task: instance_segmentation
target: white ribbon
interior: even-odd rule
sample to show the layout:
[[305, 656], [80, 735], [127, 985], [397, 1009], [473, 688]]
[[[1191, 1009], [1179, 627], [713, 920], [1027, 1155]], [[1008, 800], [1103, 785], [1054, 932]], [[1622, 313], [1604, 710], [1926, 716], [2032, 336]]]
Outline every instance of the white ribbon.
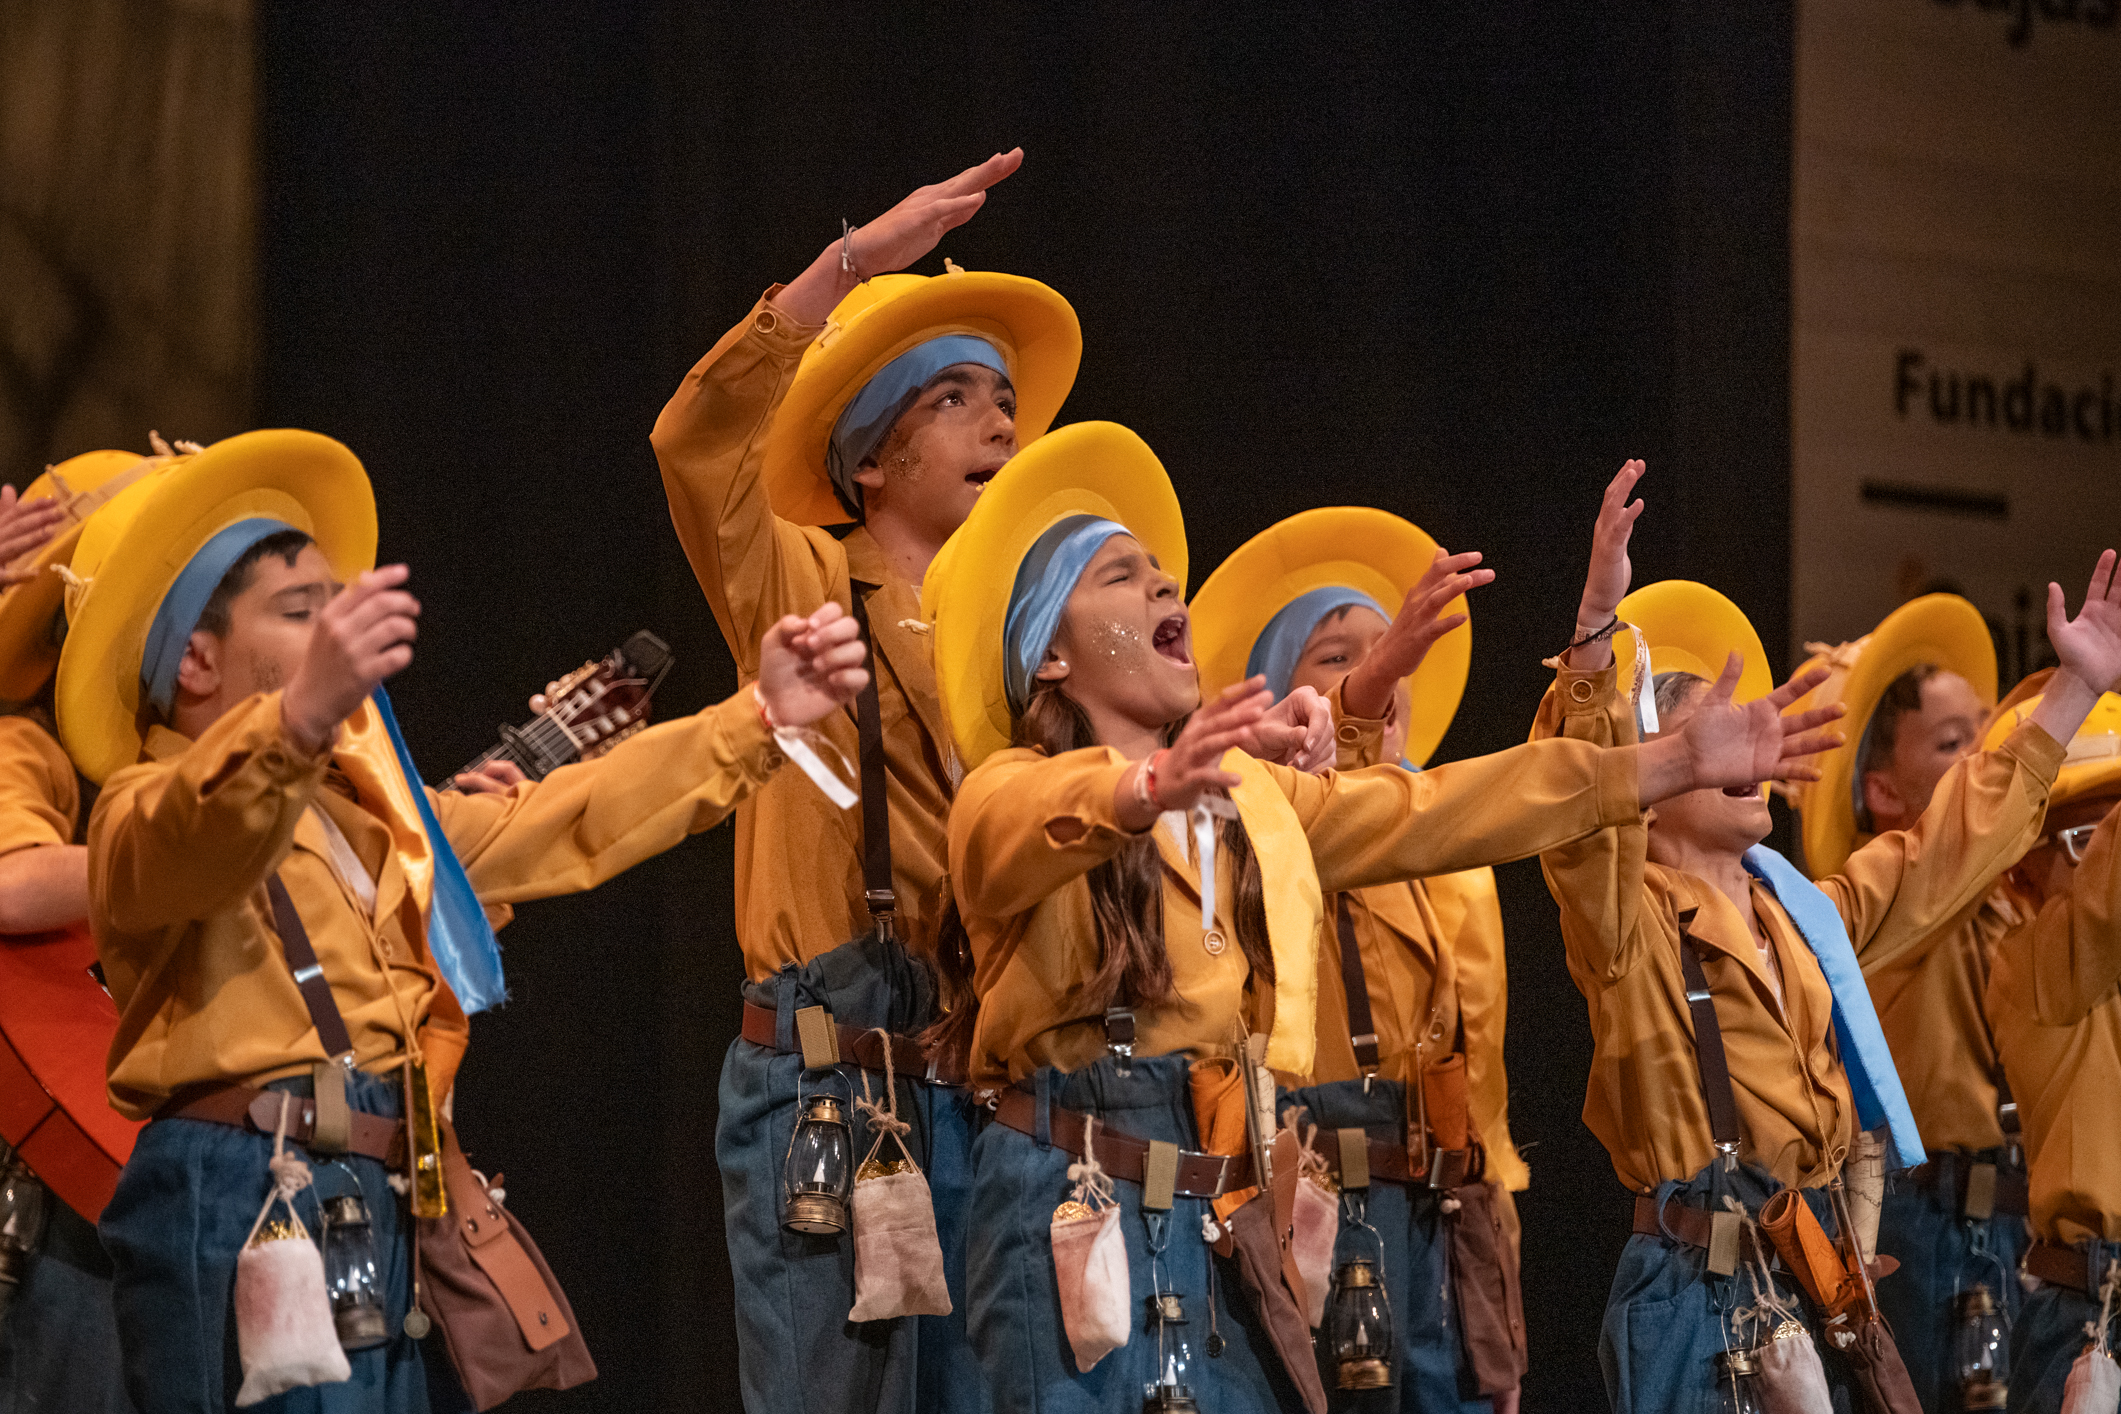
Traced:
[[1204, 940], [1213, 930], [1218, 898], [1216, 860], [1217, 849], [1216, 818], [1236, 819], [1239, 813], [1233, 801], [1221, 795], [1204, 795], [1189, 813], [1194, 848], [1197, 856], [1200, 882], [1202, 929]]
[[1655, 698], [1654, 678], [1645, 633], [1637, 626], [1628, 623], [1628, 628], [1633, 632], [1635, 645], [1635, 660], [1633, 680], [1633, 695], [1640, 734], [1645, 740], [1657, 734], [1660, 728]]
[[796, 764], [836, 807], [845, 810], [857, 803], [859, 796], [839, 778], [812, 747], [812, 740], [832, 753], [842, 768], [852, 772], [843, 754], [826, 737], [805, 728], [775, 726], [772, 736], [788, 758]]

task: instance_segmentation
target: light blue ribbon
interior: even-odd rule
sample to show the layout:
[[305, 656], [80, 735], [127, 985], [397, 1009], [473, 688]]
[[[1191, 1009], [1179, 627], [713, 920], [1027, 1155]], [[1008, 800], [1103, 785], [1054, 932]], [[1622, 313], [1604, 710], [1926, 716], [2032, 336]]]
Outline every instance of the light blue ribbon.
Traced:
[[1744, 852], [1743, 865], [1778, 900], [1817, 959], [1833, 995], [1833, 1020], [1862, 1128], [1869, 1131], [1885, 1123], [1897, 1168], [1914, 1168], [1926, 1161], [1924, 1149], [1844, 920], [1832, 900], [1783, 856], [1761, 844]]
[[1011, 375], [1002, 354], [987, 340], [968, 334], [950, 334], [931, 339], [903, 353], [882, 368], [844, 408], [835, 422], [826, 451], [827, 470], [845, 508], [859, 518], [863, 510], [862, 487], [854, 478], [863, 460], [871, 455], [925, 387], [946, 368], [968, 364], [987, 367], [1007, 379]]
[[1319, 623], [1336, 610], [1357, 605], [1372, 609], [1389, 623], [1392, 617], [1368, 594], [1345, 586], [1324, 586], [1297, 596], [1274, 615], [1255, 641], [1247, 661], [1246, 678], [1265, 675], [1270, 692], [1277, 704], [1288, 694], [1303, 648]]
[[427, 923], [427, 943], [437, 968], [468, 1016], [506, 1001], [506, 984], [497, 940], [465, 870], [436, 815], [397, 722], [387, 692], [378, 685], [371, 698], [420, 811], [422, 824], [435, 858], [435, 876]]
[[1012, 588], [1004, 625], [1004, 658], [1005, 692], [1012, 714], [1020, 714], [1028, 702], [1034, 676], [1057, 630], [1068, 599], [1098, 549], [1113, 535], [1129, 533], [1124, 526], [1086, 513], [1062, 518], [1040, 535], [1020, 563]]

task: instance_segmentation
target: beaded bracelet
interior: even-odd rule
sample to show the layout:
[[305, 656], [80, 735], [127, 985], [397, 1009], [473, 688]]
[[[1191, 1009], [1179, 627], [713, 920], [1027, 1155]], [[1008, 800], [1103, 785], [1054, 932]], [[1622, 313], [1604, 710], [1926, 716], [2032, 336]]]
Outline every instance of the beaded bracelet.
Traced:
[[1134, 782], [1134, 793], [1137, 803], [1160, 815], [1165, 809], [1156, 795], [1155, 778], [1159, 762], [1167, 754], [1168, 748], [1155, 751], [1136, 771]]

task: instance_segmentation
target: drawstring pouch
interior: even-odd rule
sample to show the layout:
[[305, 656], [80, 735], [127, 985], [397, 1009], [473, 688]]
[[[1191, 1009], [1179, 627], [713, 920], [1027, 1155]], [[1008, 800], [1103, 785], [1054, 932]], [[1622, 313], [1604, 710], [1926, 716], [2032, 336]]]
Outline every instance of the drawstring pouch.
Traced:
[[1752, 1345], [1758, 1368], [1756, 1385], [1763, 1414], [1832, 1414], [1833, 1405], [1819, 1352], [1809, 1330], [1792, 1305], [1778, 1294], [1765, 1257], [1766, 1241], [1741, 1201], [1726, 1195], [1723, 1204], [1737, 1215], [1753, 1239], [1748, 1245], [1753, 1258], [1743, 1264], [1755, 1301], [1733, 1313], [1732, 1326], [1742, 1345]]
[[1298, 1157], [1299, 1179], [1294, 1200], [1292, 1250], [1304, 1287], [1304, 1312], [1309, 1325], [1315, 1329], [1321, 1325], [1332, 1278], [1334, 1254], [1340, 1227], [1338, 1186], [1322, 1154], [1313, 1147], [1318, 1128], [1315, 1123], [1301, 1124]]
[[2101, 1306], [2096, 1328], [2087, 1323], [2087, 1334], [2092, 1340], [2074, 1362], [2066, 1380], [2061, 1414], [2114, 1414], [2121, 1409], [2121, 1365], [2117, 1365], [2110, 1348], [2109, 1335], [2117, 1278], [2121, 1273], [2121, 1265], [2110, 1265], [2100, 1287]]
[[1112, 1180], [1096, 1158], [1095, 1136], [1097, 1117], [1086, 1117], [1084, 1157], [1066, 1171], [1073, 1186], [1070, 1196], [1055, 1209], [1051, 1224], [1051, 1238], [1063, 1323], [1078, 1371], [1087, 1375], [1106, 1354], [1127, 1344], [1131, 1334], [1132, 1306], [1128, 1259], [1120, 1224], [1120, 1206], [1113, 1193]]
[[[871, 1100], [867, 1070], [860, 1071], [864, 1097], [854, 1103], [877, 1136], [856, 1174], [851, 1205], [855, 1254], [855, 1301], [847, 1319], [858, 1323], [914, 1315], [948, 1315], [951, 1311], [930, 1188], [905, 1142], [912, 1125], [898, 1116], [890, 1034], [876, 1027], [885, 1040], [886, 1094], [884, 1102]], [[885, 1162], [880, 1154], [887, 1137], [896, 1145], [901, 1158]]]
[[[351, 1368], [336, 1332], [320, 1253], [294, 1207], [294, 1198], [311, 1183], [311, 1174], [299, 1154], [285, 1149], [286, 1123], [292, 1100], [284, 1094], [269, 1166], [273, 1181], [237, 1261], [233, 1302], [243, 1380], [234, 1402], [239, 1407], [249, 1406], [294, 1388], [349, 1380]], [[288, 1219], [267, 1225], [265, 1220], [276, 1202], [285, 1205]]]

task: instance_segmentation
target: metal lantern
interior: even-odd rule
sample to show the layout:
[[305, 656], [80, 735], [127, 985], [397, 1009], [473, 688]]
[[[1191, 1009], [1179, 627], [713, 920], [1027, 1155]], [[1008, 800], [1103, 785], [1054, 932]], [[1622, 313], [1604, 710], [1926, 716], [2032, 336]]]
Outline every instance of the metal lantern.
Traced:
[[1338, 1388], [1352, 1390], [1388, 1388], [1392, 1385], [1397, 1352], [1389, 1301], [1374, 1263], [1367, 1258], [1354, 1258], [1335, 1271], [1325, 1325]]
[[853, 1175], [851, 1132], [838, 1098], [830, 1094], [814, 1094], [804, 1101], [784, 1167], [784, 1226], [793, 1231], [823, 1235], [843, 1233], [849, 1226], [848, 1203]]
[[48, 1200], [46, 1188], [17, 1157], [8, 1151], [0, 1177], [0, 1315], [4, 1313], [27, 1274], [30, 1262], [42, 1239], [47, 1216]]
[[1718, 1392], [1718, 1414], [1765, 1414], [1757, 1383], [1760, 1366], [1755, 1351], [1743, 1349], [1728, 1349], [1715, 1355]]
[[1184, 1316], [1181, 1293], [1158, 1292], [1148, 1297], [1148, 1323], [1157, 1330], [1159, 1369], [1156, 1379], [1144, 1387], [1143, 1414], [1197, 1414], [1198, 1408], [1190, 1384], [1191, 1350], [1181, 1331], [1187, 1322]]
[[322, 1242], [325, 1277], [338, 1339], [344, 1349], [354, 1351], [381, 1345], [389, 1339], [389, 1327], [384, 1305], [371, 1214], [359, 1192], [323, 1200]]
[[1958, 1321], [1954, 1336], [1954, 1364], [1963, 1410], [2003, 1409], [2007, 1402], [2009, 1374], [2009, 1326], [2006, 1314], [1986, 1285], [1976, 1284], [1960, 1296]]

